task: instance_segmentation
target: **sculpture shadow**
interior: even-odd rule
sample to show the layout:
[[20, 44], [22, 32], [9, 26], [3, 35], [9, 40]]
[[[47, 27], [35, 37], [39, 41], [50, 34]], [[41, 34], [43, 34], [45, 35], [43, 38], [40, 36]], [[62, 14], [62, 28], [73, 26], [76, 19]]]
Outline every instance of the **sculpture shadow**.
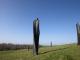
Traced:
[[40, 53], [39, 54], [39, 55], [48, 53], [54, 51], [63, 50], [68, 48], [70, 47], [65, 47], [67, 48], [62, 48], [53, 50], [47, 51]]

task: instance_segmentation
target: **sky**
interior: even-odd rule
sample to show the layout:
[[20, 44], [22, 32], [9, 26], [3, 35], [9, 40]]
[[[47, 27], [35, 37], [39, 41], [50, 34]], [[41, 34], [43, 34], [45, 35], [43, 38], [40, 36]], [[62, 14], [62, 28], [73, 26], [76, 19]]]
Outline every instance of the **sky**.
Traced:
[[76, 27], [76, 23], [80, 21], [80, 0], [0, 0], [0, 43], [5, 43], [22, 44], [33, 44], [33, 21], [37, 18], [39, 18], [40, 22], [40, 35], [39, 44], [44, 45], [50, 45], [51, 41], [53, 45], [64, 44], [77, 43], [77, 38]]

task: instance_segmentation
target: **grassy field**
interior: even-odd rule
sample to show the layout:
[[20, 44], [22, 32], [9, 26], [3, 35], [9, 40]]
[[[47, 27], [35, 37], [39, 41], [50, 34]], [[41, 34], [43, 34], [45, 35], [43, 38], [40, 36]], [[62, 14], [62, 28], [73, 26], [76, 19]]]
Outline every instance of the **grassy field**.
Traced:
[[74, 44], [72, 45], [64, 45], [49, 47], [41, 47], [39, 50], [39, 55], [33, 56], [32, 50], [27, 51], [29, 50], [26, 49], [22, 50], [16, 50], [4, 51], [0, 51], [0, 60], [80, 60], [80, 47]]

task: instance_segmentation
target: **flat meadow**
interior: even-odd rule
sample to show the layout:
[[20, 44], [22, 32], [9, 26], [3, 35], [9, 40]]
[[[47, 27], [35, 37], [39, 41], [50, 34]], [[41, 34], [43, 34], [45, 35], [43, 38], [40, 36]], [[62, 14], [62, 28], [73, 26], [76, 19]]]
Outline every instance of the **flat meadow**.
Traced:
[[75, 44], [71, 44], [67, 45], [58, 45], [50, 47], [48, 46], [44, 47], [40, 47], [39, 50], [39, 55], [33, 55], [32, 49], [31, 49], [28, 51], [27, 49], [15, 50], [4, 51], [0, 51], [0, 60], [80, 60], [80, 47]]

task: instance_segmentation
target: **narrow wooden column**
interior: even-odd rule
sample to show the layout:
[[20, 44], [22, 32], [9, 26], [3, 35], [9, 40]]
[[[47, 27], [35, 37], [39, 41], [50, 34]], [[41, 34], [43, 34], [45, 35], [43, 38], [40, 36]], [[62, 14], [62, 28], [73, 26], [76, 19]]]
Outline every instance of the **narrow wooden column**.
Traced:
[[78, 22], [76, 25], [77, 33], [77, 37], [78, 43], [76, 44], [80, 45], [80, 26]]
[[39, 19], [38, 18], [34, 20], [33, 23], [33, 53], [34, 55], [38, 55], [39, 43], [39, 37], [40, 33], [39, 26]]

